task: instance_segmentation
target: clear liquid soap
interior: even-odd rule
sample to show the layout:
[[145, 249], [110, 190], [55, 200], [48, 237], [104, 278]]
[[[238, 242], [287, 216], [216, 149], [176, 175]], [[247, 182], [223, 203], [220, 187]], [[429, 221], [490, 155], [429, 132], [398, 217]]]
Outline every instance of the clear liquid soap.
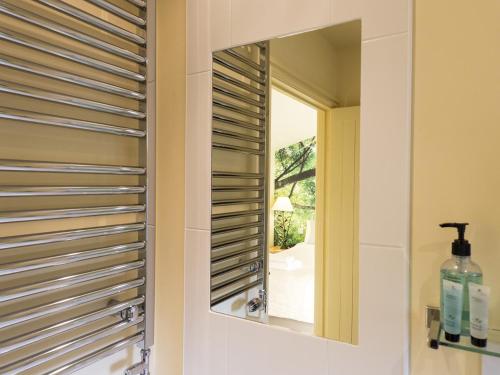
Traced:
[[[465, 238], [465, 230], [468, 223], [444, 223], [439, 226], [445, 228], [449, 227], [456, 228], [458, 232], [459, 238], [452, 242], [452, 257], [443, 263], [441, 267], [440, 274], [441, 306], [441, 312], [444, 312], [443, 289], [443, 280], [448, 280], [463, 285], [463, 305], [461, 327], [461, 335], [470, 336], [470, 327], [469, 319], [470, 315], [469, 302], [469, 292], [468, 283], [483, 284], [483, 275], [480, 266], [471, 260], [471, 245]], [[451, 337], [450, 341], [454, 341], [458, 338]]]

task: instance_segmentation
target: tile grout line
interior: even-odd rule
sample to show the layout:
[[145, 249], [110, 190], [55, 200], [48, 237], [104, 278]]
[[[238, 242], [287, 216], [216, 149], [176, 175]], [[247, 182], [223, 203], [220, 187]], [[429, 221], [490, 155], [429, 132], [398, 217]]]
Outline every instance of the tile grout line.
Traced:
[[408, 29], [407, 31], [402, 31], [394, 33], [384, 35], [376, 36], [364, 39], [362, 39], [361, 43], [368, 42], [372, 42], [388, 38], [391, 38], [404, 35], [409, 33]]
[[194, 72], [188, 73], [186, 75], [187, 78], [192, 77], [199, 75], [201, 75], [205, 73], [210, 73], [211, 69], [209, 67], [208, 69]]
[[210, 234], [210, 230], [208, 229], [204, 229], [196, 228], [185, 226], [184, 231], [187, 232], [206, 232], [206, 234]]
[[365, 247], [370, 247], [374, 248], [375, 247], [388, 249], [397, 250], [404, 250], [408, 247], [407, 246], [399, 245], [395, 245], [374, 243], [370, 243], [360, 242], [359, 245]]

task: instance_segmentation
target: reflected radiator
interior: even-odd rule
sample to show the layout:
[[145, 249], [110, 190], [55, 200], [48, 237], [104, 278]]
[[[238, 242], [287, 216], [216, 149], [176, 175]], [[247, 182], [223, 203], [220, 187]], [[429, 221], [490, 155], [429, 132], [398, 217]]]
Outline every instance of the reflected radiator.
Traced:
[[266, 241], [267, 175], [266, 171], [269, 75], [269, 46], [266, 42], [215, 52], [213, 56], [212, 99], [212, 214], [211, 237], [211, 305], [216, 306], [241, 297], [248, 303], [252, 297], [249, 293], [252, 289], [265, 290], [266, 279], [265, 274]]

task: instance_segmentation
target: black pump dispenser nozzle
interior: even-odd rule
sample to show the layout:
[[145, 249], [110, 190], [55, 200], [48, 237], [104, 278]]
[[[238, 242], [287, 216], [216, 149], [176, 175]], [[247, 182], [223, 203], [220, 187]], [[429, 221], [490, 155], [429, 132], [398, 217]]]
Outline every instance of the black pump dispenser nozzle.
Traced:
[[471, 256], [471, 246], [469, 242], [465, 238], [465, 233], [466, 227], [470, 223], [444, 223], [439, 226], [443, 228], [451, 227], [457, 229], [459, 238], [453, 241], [452, 246], [452, 254], [459, 256]]

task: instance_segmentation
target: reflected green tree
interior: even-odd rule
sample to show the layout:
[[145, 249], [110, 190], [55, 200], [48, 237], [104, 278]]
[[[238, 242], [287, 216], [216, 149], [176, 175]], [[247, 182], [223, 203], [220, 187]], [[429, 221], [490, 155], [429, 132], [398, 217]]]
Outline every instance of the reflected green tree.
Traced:
[[288, 196], [294, 207], [294, 212], [289, 214], [277, 214], [275, 218], [274, 233], [274, 245], [286, 249], [304, 241], [305, 237], [307, 220], [313, 219], [315, 214], [316, 194], [316, 138], [312, 137], [280, 149], [275, 153], [274, 188], [275, 199], [281, 196]]

